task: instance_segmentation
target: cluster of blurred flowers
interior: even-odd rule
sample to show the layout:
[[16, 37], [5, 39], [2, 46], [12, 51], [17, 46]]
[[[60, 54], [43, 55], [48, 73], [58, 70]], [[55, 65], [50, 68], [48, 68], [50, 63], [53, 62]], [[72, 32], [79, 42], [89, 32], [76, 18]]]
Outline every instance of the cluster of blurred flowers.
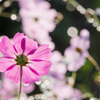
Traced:
[[[59, 51], [55, 50], [55, 45], [52, 41], [51, 37], [49, 36], [49, 32], [52, 32], [55, 28], [56, 27], [55, 18], [56, 18], [58, 13], [57, 12], [55, 9], [51, 9], [50, 6], [50, 5], [47, 1], [41, 0], [17, 0], [19, 4], [20, 7], [19, 14], [21, 16], [22, 20], [22, 25], [21, 27], [23, 31], [28, 37], [33, 39], [37, 41], [39, 45], [44, 44], [49, 44], [50, 47], [53, 54], [51, 58], [49, 59], [52, 63], [51, 69], [50, 70], [46, 76], [42, 76], [40, 81], [33, 84], [26, 84], [28, 85], [23, 84], [22, 87], [22, 92], [21, 99], [19, 100], [83, 100], [84, 97], [83, 96], [81, 91], [75, 88], [73, 88], [75, 81], [75, 77], [71, 76], [67, 77], [66, 76], [67, 71], [74, 72], [78, 71], [85, 63], [86, 59], [89, 55], [88, 48], [89, 50], [90, 44], [89, 38], [90, 36], [88, 30], [84, 29], [80, 31], [80, 35], [78, 35], [74, 37], [71, 38], [69, 47], [65, 49], [64, 54], [63, 56]], [[20, 83], [16, 84], [5, 77], [4, 74], [1, 74], [0, 88], [0, 100], [17, 100], [18, 92], [19, 88], [19, 84]], [[29, 97], [25, 94], [33, 93], [31, 92], [35, 91], [35, 86], [39, 86], [41, 92], [40, 94], [36, 94]], [[89, 100], [96, 100], [98, 99], [92, 98]], [[0, 38], [1, 40], [2, 38], [2, 37]]]
[[27, 0], [18, 0], [20, 6], [20, 10], [19, 13], [22, 19], [22, 29], [26, 35], [30, 37], [31, 38], [35, 39], [40, 45], [46, 43], [48, 43], [50, 46], [52, 50], [53, 50], [55, 46], [50, 37], [49, 36], [49, 32], [51, 32], [55, 29], [56, 25], [54, 21], [54, 20], [57, 15], [57, 13], [55, 9], [50, 9], [50, 4], [48, 2], [41, 0], [37, 1], [39, 0], [33, 1], [35, 0], [29, 0], [27, 3]]

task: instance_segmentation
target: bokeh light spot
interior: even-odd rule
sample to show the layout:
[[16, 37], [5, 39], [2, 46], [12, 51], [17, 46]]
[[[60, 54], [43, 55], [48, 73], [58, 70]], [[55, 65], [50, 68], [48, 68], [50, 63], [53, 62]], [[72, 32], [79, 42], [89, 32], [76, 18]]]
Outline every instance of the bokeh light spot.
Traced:
[[70, 27], [69, 29], [68, 27], [67, 33], [70, 37], [74, 37], [78, 34], [78, 30], [74, 27]]

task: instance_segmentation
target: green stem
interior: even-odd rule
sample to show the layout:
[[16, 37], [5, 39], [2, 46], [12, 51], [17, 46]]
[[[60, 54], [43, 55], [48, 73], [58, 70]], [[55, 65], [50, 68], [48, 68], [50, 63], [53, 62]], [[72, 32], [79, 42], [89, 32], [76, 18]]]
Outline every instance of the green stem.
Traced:
[[90, 62], [95, 66], [96, 70], [100, 70], [100, 68], [98, 64], [93, 57], [89, 54], [89, 56], [87, 57]]
[[[63, 0], [64, 2], [66, 2], [66, 3], [68, 2], [69, 3], [75, 7], [76, 9], [78, 6], [81, 6], [86, 12], [84, 13], [84, 15], [86, 17], [87, 20], [88, 18], [93, 18], [95, 22], [97, 22], [100, 25], [100, 21], [99, 18], [97, 16], [94, 10], [90, 9], [90, 10], [95, 13], [89, 13], [91, 16], [88, 15], [88, 9], [86, 9], [75, 0]], [[87, 16], [88, 15], [88, 16]]]
[[[4, 4], [0, 6], [1, 10], [0, 9], [0, 13], [3, 12], [6, 8], [10, 6], [13, 0], [7, 0], [3, 3]], [[5, 7], [7, 6], [4, 6], [7, 1], [9, 4], [9, 6]]]
[[22, 81], [22, 75], [21, 70], [22, 72], [22, 67], [20, 65], [20, 86], [19, 93], [18, 100], [20, 100], [21, 93]]
[[0, 15], [2, 17], [10, 18], [12, 14], [10, 13], [2, 12]]
[[72, 72], [72, 76], [74, 80], [74, 82], [72, 86], [74, 86], [76, 79], [76, 72]]

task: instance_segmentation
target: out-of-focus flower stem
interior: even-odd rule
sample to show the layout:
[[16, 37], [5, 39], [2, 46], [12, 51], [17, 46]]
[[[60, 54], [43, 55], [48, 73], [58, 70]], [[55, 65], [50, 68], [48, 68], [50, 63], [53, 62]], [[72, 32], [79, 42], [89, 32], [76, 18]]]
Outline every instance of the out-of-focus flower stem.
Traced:
[[54, 21], [56, 24], [57, 24], [62, 21], [63, 17], [63, 15], [59, 12], [57, 12], [57, 15]]
[[19, 93], [18, 100], [20, 100], [21, 93], [22, 81], [22, 75], [21, 70], [22, 72], [22, 67], [20, 65], [20, 86]]
[[0, 15], [2, 17], [10, 18], [12, 14], [10, 13], [2, 12]]
[[68, 77], [67, 84], [73, 87], [74, 87], [76, 79], [76, 75], [77, 73], [76, 72], [72, 72], [72, 73], [71, 77]]
[[0, 15], [3, 11], [4, 10], [11, 5], [12, 1], [15, 1], [13, 0], [7, 0], [3, 3], [4, 4], [0, 6]]
[[72, 86], [74, 86], [76, 79], [76, 72], [72, 72], [72, 75], [74, 82]]
[[68, 2], [74, 6], [75, 8], [79, 5], [81, 5], [79, 3], [74, 0], [62, 0], [67, 3]]
[[95, 66], [96, 70], [100, 70], [100, 68], [98, 64], [93, 57], [89, 54], [89, 56], [87, 57], [90, 62]]
[[67, 2], [71, 4], [72, 5], [77, 9], [77, 7], [79, 7], [80, 6], [83, 10], [84, 8], [84, 13], [81, 13], [86, 17], [87, 21], [89, 18], [93, 18], [95, 22], [97, 22], [99, 27], [100, 23], [100, 21], [97, 16], [94, 10], [89, 8], [87, 9], [86, 9], [75, 0], [62, 0], [67, 3]]
[[3, 17], [10, 18], [12, 14], [10, 13], [3, 12], [5, 9], [11, 5], [13, 1], [16, 1], [14, 0], [6, 0], [0, 7], [0, 16]]

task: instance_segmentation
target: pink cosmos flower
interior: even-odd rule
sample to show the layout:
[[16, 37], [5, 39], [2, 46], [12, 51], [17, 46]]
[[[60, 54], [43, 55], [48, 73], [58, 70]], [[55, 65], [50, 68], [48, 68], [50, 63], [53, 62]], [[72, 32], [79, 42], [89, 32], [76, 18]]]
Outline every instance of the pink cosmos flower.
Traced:
[[19, 7], [23, 8], [27, 8], [28, 10], [28, 8], [31, 4], [31, 1], [34, 1], [32, 0], [28, 0], [30, 2], [26, 2], [28, 1], [26, 0], [17, 0], [19, 3]]
[[85, 60], [89, 53], [88, 54], [88, 50], [90, 46], [89, 36], [89, 32], [85, 29], [84, 29], [80, 32], [80, 36], [78, 36], [71, 38], [70, 43], [71, 44], [70, 47], [68, 47], [65, 51], [65, 59], [67, 59], [68, 65], [68, 70], [71, 71], [76, 71], [80, 68], [82, 67], [80, 66], [83, 66], [85, 62]]
[[53, 98], [49, 98], [46, 100], [56, 100], [56, 99], [52, 97]]
[[82, 92], [79, 90], [74, 88], [73, 90], [73, 94], [70, 99], [71, 100], [82, 100]]
[[10, 79], [14, 81], [16, 83], [18, 83], [20, 79], [20, 66], [22, 70], [21, 73], [22, 71], [22, 81], [24, 84], [31, 83], [35, 82], [40, 80], [40, 76], [45, 75], [47, 74], [50, 68], [51, 64], [51, 62], [46, 60], [51, 56], [51, 52], [49, 47], [48, 49], [48, 45], [45, 44], [38, 47], [37, 42], [36, 42], [31, 39], [30, 39], [22, 33], [18, 33], [14, 36], [13, 41], [13, 45], [8, 38], [9, 37], [4, 36], [0, 43], [0, 52], [5, 56], [1, 57], [0, 58], [0, 72], [5, 72], [5, 76]]
[[[27, 10], [29, 6], [34, 4], [35, 3], [37, 3], [44, 0], [28, 0], [28, 3], [27, 0], [17, 0], [19, 3], [20, 8], [27, 8]], [[33, 4], [31, 3], [32, 1], [33, 3]], [[33, 1], [34, 1], [35, 2], [33, 2]], [[45, 5], [44, 4], [44, 6], [45, 6]], [[46, 6], [47, 6], [47, 5], [46, 4]]]
[[67, 71], [67, 67], [66, 66], [64, 63], [55, 63], [57, 64], [53, 64], [51, 67], [51, 71], [50, 69], [49, 74], [50, 75], [55, 78], [60, 80], [64, 80], [65, 79], [65, 75]]
[[[57, 15], [57, 14], [56, 10], [52, 9], [50, 9], [50, 4], [48, 2], [44, 1], [35, 2], [34, 0], [29, 0], [28, 3], [30, 3], [29, 6], [25, 7], [27, 8], [23, 7], [21, 8], [20, 11], [20, 15], [22, 18], [22, 28], [26, 35], [27, 35], [31, 38], [33, 38], [37, 40], [38, 40], [40, 36], [42, 40], [43, 39], [44, 39], [45, 36], [45, 40], [48, 35], [48, 32], [52, 32], [55, 28], [56, 24], [54, 23], [54, 19]], [[27, 1], [24, 5], [24, 6], [27, 5]]]
[[[29, 96], [29, 98], [26, 94], [22, 93], [20, 99], [21, 100], [34, 100], [34, 97], [33, 96]], [[14, 97], [12, 98], [6, 100], [18, 100], [18, 97]]]
[[68, 85], [63, 81], [57, 81], [54, 85], [51, 90], [54, 94], [55, 96], [56, 94], [57, 99], [55, 100], [63, 100], [67, 99], [72, 100], [82, 100], [82, 92], [79, 90], [74, 88], [69, 85]]
[[65, 75], [67, 71], [67, 68], [65, 64], [61, 62], [62, 58], [62, 56], [60, 52], [56, 50], [52, 52], [54, 53], [53, 54], [51, 58], [49, 59], [52, 63], [51, 70], [50, 68], [49, 75], [51, 75], [53, 77], [61, 80], [65, 79]]
[[52, 91], [55, 96], [56, 94], [57, 100], [59, 99], [60, 100], [60, 99], [63, 100], [71, 98], [71, 97], [73, 94], [73, 88], [69, 85], [68, 85], [63, 81], [57, 81], [54, 85], [51, 90]]
[[52, 57], [49, 58], [51, 59], [49, 59], [53, 64], [56, 63], [60, 62], [62, 58], [62, 54], [58, 51], [57, 50], [53, 51]]

